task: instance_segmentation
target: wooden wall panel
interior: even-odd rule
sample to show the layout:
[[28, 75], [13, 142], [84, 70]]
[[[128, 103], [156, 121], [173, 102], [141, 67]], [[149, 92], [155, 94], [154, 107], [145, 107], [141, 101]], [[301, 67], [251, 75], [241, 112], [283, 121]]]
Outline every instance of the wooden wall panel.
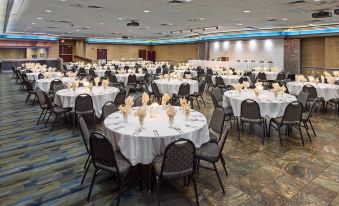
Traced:
[[172, 45], [161, 45], [153, 46], [153, 50], [156, 51], [156, 60], [159, 61], [168, 61], [173, 63], [186, 61], [192, 59], [197, 59], [198, 57], [198, 44], [176, 44]]
[[325, 67], [330, 68], [339, 68], [339, 37], [337, 36], [335, 37], [325, 37]]
[[323, 37], [319, 37], [315, 38], [307, 38], [301, 39], [301, 64], [302, 66], [311, 67], [324, 67], [325, 65], [325, 38]]
[[97, 58], [97, 49], [107, 49], [107, 59], [110, 60], [117, 60], [123, 58], [138, 58], [138, 51], [141, 50], [150, 50], [150, 46], [144, 45], [119, 45], [99, 44], [87, 44], [86, 47], [86, 57], [88, 57], [94, 60], [98, 59]]
[[25, 59], [26, 57], [26, 49], [24, 48], [0, 48], [0, 60], [3, 59]]

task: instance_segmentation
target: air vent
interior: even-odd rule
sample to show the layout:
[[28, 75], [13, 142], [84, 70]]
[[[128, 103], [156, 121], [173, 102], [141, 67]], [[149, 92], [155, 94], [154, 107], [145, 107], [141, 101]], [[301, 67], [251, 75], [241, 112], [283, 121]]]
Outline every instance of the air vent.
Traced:
[[120, 38], [124, 39], [128, 39], [128, 36], [124, 35]]
[[128, 23], [127, 22], [127, 26], [132, 27], [138, 27], [139, 25], [140, 24], [136, 21], [132, 21]]
[[304, 0], [298, 0], [296, 1], [289, 2], [287, 3], [293, 5], [298, 4], [302, 4], [307, 2]]
[[178, 0], [171, 0], [173, 1], [169, 1], [168, 4], [182, 4], [185, 2]]
[[269, 22], [278, 21], [276, 20], [278, 19], [269, 19], [265, 21]]
[[88, 5], [88, 8], [98, 9], [102, 9], [103, 7], [95, 5]]

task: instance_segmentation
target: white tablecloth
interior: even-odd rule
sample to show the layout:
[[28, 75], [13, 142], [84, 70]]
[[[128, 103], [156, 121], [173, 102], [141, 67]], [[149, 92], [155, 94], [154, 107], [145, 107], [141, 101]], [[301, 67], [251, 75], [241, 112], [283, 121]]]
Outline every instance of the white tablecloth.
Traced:
[[[279, 72], [275, 72], [265, 71], [267, 72], [262, 72], [266, 74], [267, 81], [268, 80], [276, 80], [277, 76]], [[254, 71], [253, 74], [254, 72], [255, 76], [256, 78], [259, 72]]]
[[[55, 79], [38, 79], [35, 84], [35, 88], [39, 88], [43, 91], [48, 93], [50, 90], [50, 86], [51, 82]], [[64, 85], [68, 85], [66, 84], [71, 81], [70, 78], [66, 77], [64, 77], [60, 79]]]
[[[225, 84], [228, 85], [239, 83], [239, 80], [241, 76], [235, 75], [228, 75], [230, 76], [224, 75], [220, 75], [223, 79]], [[212, 81], [215, 85], [215, 77], [217, 76], [212, 76]]]
[[99, 77], [103, 77], [105, 74], [106, 70], [94, 70], [95, 74]]
[[[36, 73], [26, 73], [27, 77], [27, 79], [33, 81], [33, 80], [37, 80], [40, 73], [38, 72]], [[51, 72], [49, 73], [51, 78], [59, 78], [59, 77], [61, 73], [59, 72]], [[46, 74], [43, 73], [44, 77], [46, 77]]]
[[320, 98], [321, 96], [326, 101], [331, 100], [329, 99], [339, 98], [339, 85], [330, 84], [318, 83], [318, 84], [306, 82], [307, 83], [297, 82], [289, 82], [288, 84], [287, 82], [287, 87], [290, 93], [299, 94], [302, 90], [303, 86], [307, 84], [313, 85], [316, 89], [318, 97]]
[[[115, 75], [117, 78], [118, 82], [123, 82], [121, 83], [127, 84], [128, 80], [128, 76], [131, 74], [115, 74]], [[135, 74], [137, 79], [138, 80], [142, 80], [145, 75], [146, 74], [141, 73], [137, 73]]]
[[154, 81], [157, 85], [159, 89], [160, 93], [165, 94], [165, 93], [170, 94], [178, 94], [179, 89], [180, 85], [186, 82], [190, 85], [190, 94], [193, 94], [194, 92], [198, 92], [198, 81], [185, 79], [181, 81], [181, 80], [174, 79], [168, 80], [163, 79], [159, 80], [156, 80]]
[[[148, 73], [153, 74], [157, 73], [156, 72], [157, 67], [148, 67], [147, 69]], [[162, 67], [161, 70], [162, 72]]]
[[101, 116], [102, 110], [102, 106], [108, 101], [114, 101], [116, 96], [119, 91], [119, 89], [114, 87], [110, 87], [105, 90], [104, 89], [104, 88], [100, 86], [101, 87], [93, 87], [93, 90], [91, 94], [88, 89], [88, 88], [81, 87], [77, 88], [77, 91], [75, 92], [68, 89], [61, 90], [57, 92], [54, 101], [54, 103], [58, 105], [58, 106], [62, 106], [63, 108], [70, 107], [74, 108], [75, 104], [75, 100], [78, 95], [84, 93], [88, 94], [92, 96], [93, 104], [94, 109], [97, 117], [99, 118]]
[[[106, 135], [110, 140], [115, 150], [120, 150], [123, 155], [130, 161], [133, 166], [139, 163], [146, 164], [152, 163], [154, 157], [163, 153], [167, 145], [180, 138], [190, 139], [198, 149], [201, 145], [209, 141], [209, 134], [207, 121], [204, 115], [196, 111], [192, 110], [189, 122], [185, 120], [183, 112], [176, 106], [177, 114], [175, 117], [173, 126], [180, 129], [183, 133], [180, 133], [173, 128], [169, 128], [169, 123], [166, 111], [159, 107], [158, 113], [155, 118], [151, 118], [149, 108], [147, 108], [147, 115], [144, 121], [144, 129], [137, 135], [133, 135], [139, 128], [139, 122], [134, 115], [136, 108], [134, 108], [128, 118], [127, 123], [124, 122], [121, 112], [116, 112], [108, 116], [104, 121]], [[158, 135], [153, 131], [157, 131]]]
[[224, 108], [231, 107], [235, 116], [240, 116], [241, 110], [241, 103], [246, 99], [251, 99], [256, 101], [259, 105], [262, 117], [276, 118], [277, 117], [283, 116], [286, 106], [291, 102], [296, 101], [296, 98], [292, 95], [287, 94], [283, 94], [283, 96], [279, 96], [275, 99], [273, 92], [266, 90], [262, 91], [258, 98], [255, 95], [253, 90], [242, 90], [240, 94], [234, 90], [228, 91], [224, 93], [223, 102]]

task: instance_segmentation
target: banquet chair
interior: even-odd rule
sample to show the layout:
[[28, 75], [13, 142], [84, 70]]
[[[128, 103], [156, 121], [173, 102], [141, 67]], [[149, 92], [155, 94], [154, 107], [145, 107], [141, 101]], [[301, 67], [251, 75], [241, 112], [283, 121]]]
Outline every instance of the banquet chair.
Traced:
[[57, 92], [59, 91], [67, 88], [67, 86], [63, 84], [59, 84], [61, 85], [55, 85], [53, 88], [52, 95], [50, 95], [51, 100], [54, 101], [54, 99], [56, 95]]
[[163, 94], [161, 94], [157, 85], [155, 82], [151, 82], [151, 88], [154, 95], [154, 97], [153, 102], [155, 98], [156, 102], [160, 104]]
[[195, 176], [196, 161], [195, 160], [196, 150], [194, 144], [190, 140], [186, 139], [179, 139], [169, 144], [165, 149], [163, 156], [158, 156], [154, 159], [153, 164], [156, 180], [156, 190], [158, 206], [160, 206], [160, 182], [164, 179], [169, 179], [178, 178], [185, 177], [183, 178], [189, 177], [193, 182], [196, 201], [197, 206], [199, 205]]
[[124, 90], [120, 90], [116, 96], [114, 100], [114, 104], [117, 106], [119, 106], [123, 104], [124, 104], [126, 96], [126, 91]]
[[33, 105], [36, 99], [36, 94], [33, 88], [32, 83], [31, 83], [27, 80], [24, 78], [22, 79], [24, 86], [25, 84], [27, 95], [25, 102], [27, 105], [27, 102], [31, 99], [29, 98], [33, 95], [34, 97], [31, 104]]
[[188, 70], [184, 72], [183, 77], [184, 79], [188, 79], [186, 77], [186, 75], [192, 75], [192, 73]]
[[274, 82], [285, 81], [286, 75], [284, 72], [279, 72], [276, 78], [276, 81]]
[[[326, 106], [325, 109], [327, 112], [328, 106], [334, 107], [336, 112], [337, 112], [338, 118], [339, 116], [339, 97], [336, 98], [332, 99], [331, 99], [326, 102]], [[335, 85], [339, 85], [339, 80], [338, 80], [334, 82]]]
[[316, 136], [316, 135], [315, 131], [311, 122], [311, 118], [314, 111], [315, 105], [317, 100], [312, 100], [310, 104], [311, 104], [310, 109], [307, 111], [303, 112], [302, 116], [302, 120], [301, 120], [303, 124], [302, 126], [304, 127], [306, 131], [309, 138], [310, 142], [312, 142], [310, 135], [308, 131], [308, 126], [309, 128], [308, 124], [309, 124], [313, 132], [314, 136]]
[[206, 70], [206, 74], [212, 76], [213, 74], [213, 70], [211, 68], [207, 68]]
[[311, 101], [316, 99], [317, 101], [316, 100], [316, 105], [318, 108], [317, 107], [318, 113], [318, 115], [320, 111], [320, 107], [319, 103], [322, 102], [324, 107], [325, 103], [324, 105], [324, 99], [319, 97], [318, 96], [316, 88], [313, 85], [307, 84], [303, 86], [302, 91], [307, 92], [309, 95], [308, 104]]
[[87, 198], [87, 201], [89, 201], [96, 176], [102, 171], [106, 171], [115, 174], [117, 178], [119, 185], [119, 192], [116, 198], [116, 205], [120, 205], [120, 198], [122, 194], [126, 189], [127, 186], [131, 183], [130, 178], [128, 178], [131, 171], [131, 165], [129, 161], [119, 152], [113, 150], [113, 146], [106, 136], [98, 132], [93, 132], [90, 136], [89, 140], [92, 162], [95, 169], [90, 186], [89, 191]]
[[87, 158], [84, 166], [85, 172], [82, 179], [81, 183], [82, 185], [84, 181], [87, 174], [89, 168], [92, 163], [91, 156], [91, 154], [89, 144], [90, 132], [87, 126], [87, 124], [83, 116], [81, 114], [78, 119], [79, 123], [80, 130], [83, 142], [84, 143], [87, 154]]
[[288, 128], [292, 128], [294, 127], [299, 130], [303, 146], [304, 146], [304, 142], [300, 125], [301, 125], [302, 115], [303, 111], [303, 107], [301, 103], [297, 101], [296, 101], [289, 103], [285, 109], [283, 117], [272, 118], [269, 123], [268, 137], [269, 136], [270, 138], [270, 133], [271, 127], [272, 127], [278, 131], [280, 143], [282, 147], [281, 129], [284, 125]]
[[15, 79], [16, 79], [15, 83], [17, 84], [21, 84], [21, 76], [20, 78], [21, 74], [19, 70], [15, 70]]
[[[222, 89], [218, 88], [214, 88], [212, 92], [210, 92], [212, 97], [212, 102], [214, 105], [215, 109], [217, 106], [221, 106], [222, 108], [223, 104], [223, 99], [224, 91], [223, 93]], [[218, 103], [216, 104], [213, 103]], [[216, 102], [215, 101], [216, 99]]]
[[11, 67], [12, 73], [12, 78], [11, 76], [12, 79], [16, 79], [16, 70], [14, 66]]
[[74, 114], [73, 117], [73, 133], [74, 133], [76, 121], [79, 115], [83, 115], [88, 114], [93, 115], [93, 130], [95, 130], [95, 126], [96, 118], [95, 111], [93, 106], [93, 102], [92, 97], [88, 94], [84, 93], [78, 95], [75, 100]]
[[109, 78], [109, 80], [111, 84], [113, 87], [116, 87], [121, 88], [119, 87], [123, 88], [123, 83], [118, 82], [117, 77], [115, 75], [111, 75]]
[[112, 71], [109, 69], [107, 69], [104, 74], [104, 75], [106, 78], [110, 78], [112, 75]]
[[156, 67], [156, 71], [155, 75], [160, 75], [162, 72], [162, 70], [159, 66], [157, 69]]
[[42, 116], [43, 115], [44, 115], [42, 120], [44, 120], [47, 113], [48, 109], [44, 94], [42, 90], [38, 88], [36, 89], [36, 93], [39, 105], [41, 109], [41, 112], [38, 120], [36, 124], [38, 125]]
[[[257, 102], [251, 99], [247, 99], [243, 101], [242, 100], [241, 107], [240, 115], [239, 119], [242, 130], [243, 132], [243, 124], [245, 123], [256, 124], [262, 127], [262, 145], [263, 145], [265, 140], [266, 134], [266, 122], [264, 118], [262, 116], [261, 118], [261, 113], [259, 105]], [[240, 142], [240, 127], [238, 123], [237, 127], [238, 131], [238, 136]]]
[[206, 90], [209, 91], [210, 87], [214, 88], [216, 86], [213, 84], [212, 77], [211, 75], [207, 75], [206, 74], [205, 79], [207, 86]]
[[87, 75], [87, 73], [85, 69], [86, 68], [80, 67], [78, 71], [77, 76], [83, 77]]
[[109, 101], [105, 103], [102, 108], [102, 114], [101, 119], [104, 120], [105, 120], [106, 117], [115, 112], [119, 111], [118, 107], [114, 102], [110, 101]]
[[134, 87], [134, 89], [137, 89], [137, 84], [138, 86], [136, 75], [134, 74], [130, 74], [128, 77], [127, 85], [130, 86]]
[[51, 81], [50, 85], [50, 89], [49, 93], [52, 94], [54, 90], [54, 86], [58, 85], [62, 85], [62, 81], [59, 79], [55, 79]]
[[259, 72], [256, 78], [257, 81], [260, 82], [267, 82], [267, 80], [266, 73], [262, 72]]
[[307, 110], [307, 106], [309, 94], [308, 92], [301, 91], [298, 96], [297, 99], [297, 101], [301, 103], [303, 107], [303, 111], [306, 111]]
[[90, 68], [89, 71], [89, 75], [93, 77], [94, 78], [98, 76], [96, 74], [94, 68]]
[[222, 107], [218, 107], [213, 110], [213, 111], [209, 125], [209, 132], [210, 142], [218, 143], [219, 142], [221, 138], [224, 125], [225, 114]]
[[38, 76], [38, 79], [44, 79], [44, 76], [41, 72]]
[[137, 97], [134, 101], [134, 105], [132, 106], [137, 107], [141, 107], [143, 105], [142, 100], [142, 96]]
[[243, 77], [240, 77], [238, 82], [241, 84], [244, 82], [250, 82], [250, 81], [249, 77], [245, 76], [241, 76]]
[[219, 107], [223, 108], [224, 113], [225, 115], [224, 121], [228, 120], [227, 119], [228, 116], [229, 118], [230, 121], [233, 117], [233, 112], [232, 108], [224, 108], [223, 107], [222, 104], [223, 106], [222, 94], [221, 97], [221, 101], [220, 98], [220, 93], [219, 95], [217, 91], [216, 91], [214, 91], [210, 93], [212, 101], [214, 108], [215, 109]]
[[215, 87], [217, 87], [221, 89], [226, 89], [227, 88], [225, 83], [222, 77], [217, 75], [216, 77], [215, 75], [215, 80], [216, 84], [215, 82]]
[[[226, 167], [224, 158], [222, 152], [231, 127], [231, 123], [228, 123], [225, 127], [224, 132], [220, 132], [225, 134], [224, 135], [222, 139], [217, 143], [213, 142], [211, 142], [204, 144], [200, 148], [196, 150], [197, 168], [199, 172], [199, 167], [204, 168], [210, 170], [215, 171], [221, 188], [223, 192], [224, 195], [226, 193], [225, 192], [216, 164], [220, 160], [223, 166], [223, 167], [226, 174], [227, 176], [228, 174]], [[200, 160], [208, 162], [212, 164], [214, 168], [204, 167], [206, 166], [201, 166], [200, 164]]]
[[[197, 92], [195, 92], [191, 95], [190, 96], [192, 100], [195, 99], [197, 103], [199, 110], [200, 108], [199, 100], [201, 100], [203, 103], [205, 108], [205, 102], [203, 98], [203, 94], [205, 90], [206, 84], [207, 83], [203, 82], [199, 85], [199, 91]], [[192, 103], [193, 105], [193, 100]]]
[[63, 108], [53, 104], [51, 100], [46, 92], [43, 92], [45, 99], [47, 107], [47, 109], [49, 113], [49, 115], [46, 121], [45, 126], [46, 128], [50, 117], [52, 114], [56, 116], [55, 117], [54, 120], [52, 124], [51, 131], [52, 131], [54, 127], [56, 122], [61, 118], [63, 114], [64, 116], [65, 125], [67, 123], [67, 119], [66, 114], [71, 112], [72, 110], [72, 108]]
[[190, 94], [190, 84], [189, 84], [186, 82], [183, 83], [179, 86], [178, 93], [176, 96], [175, 94], [176, 98], [188, 98]]

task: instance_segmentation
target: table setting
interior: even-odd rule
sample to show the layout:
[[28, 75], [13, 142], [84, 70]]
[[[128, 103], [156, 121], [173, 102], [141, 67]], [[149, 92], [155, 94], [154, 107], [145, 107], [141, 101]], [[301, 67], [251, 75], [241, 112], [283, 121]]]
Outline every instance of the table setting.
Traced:
[[172, 94], [178, 94], [179, 89], [180, 85], [184, 83], [188, 83], [190, 86], [190, 94], [195, 94], [193, 93], [198, 92], [198, 81], [189, 79], [182, 79], [182, 77], [176, 78], [172, 78], [168, 77], [168, 78], [165, 77], [154, 81], [157, 85], [159, 89], [160, 93], [165, 94], [165, 93]]

